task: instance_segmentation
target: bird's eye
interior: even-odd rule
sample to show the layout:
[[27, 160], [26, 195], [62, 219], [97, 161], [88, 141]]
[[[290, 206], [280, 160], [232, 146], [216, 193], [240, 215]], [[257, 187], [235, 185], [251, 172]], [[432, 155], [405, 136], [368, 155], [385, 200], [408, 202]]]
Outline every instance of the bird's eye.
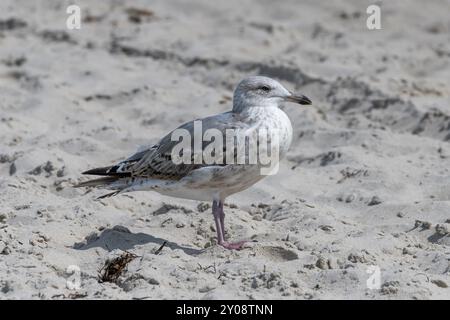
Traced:
[[269, 92], [271, 90], [269, 86], [264, 86], [266, 85], [262, 86], [261, 85], [260, 90], [261, 90], [265, 92]]

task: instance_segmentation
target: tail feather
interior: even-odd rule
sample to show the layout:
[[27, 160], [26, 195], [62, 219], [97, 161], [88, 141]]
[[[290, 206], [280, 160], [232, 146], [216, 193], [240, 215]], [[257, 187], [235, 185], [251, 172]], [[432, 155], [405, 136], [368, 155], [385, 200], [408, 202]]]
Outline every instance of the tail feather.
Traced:
[[98, 186], [102, 186], [110, 184], [120, 179], [120, 177], [117, 177], [114, 176], [110, 177], [104, 177], [96, 179], [90, 180], [83, 182], [80, 183], [76, 185], [73, 186], [76, 188], [83, 187]]
[[95, 168], [84, 172], [81, 174], [91, 175], [110, 176], [114, 176], [127, 177], [131, 175], [129, 172], [117, 172], [118, 167], [120, 166], [111, 166], [107, 167], [103, 167]]
[[121, 191], [122, 190], [117, 190], [119, 191], [115, 191], [104, 195], [98, 197], [97, 200], [98, 200], [111, 197], [116, 195], [120, 193]]
[[97, 187], [109, 189], [116, 190], [116, 191], [103, 195], [96, 199], [101, 199], [111, 197], [116, 195], [123, 191], [129, 184], [132, 180], [130, 173], [121, 171], [123, 169], [121, 165], [117, 165], [113, 166], [96, 168], [83, 172], [83, 174], [92, 175], [103, 176], [103, 177], [83, 182], [73, 186], [76, 188], [83, 187]]

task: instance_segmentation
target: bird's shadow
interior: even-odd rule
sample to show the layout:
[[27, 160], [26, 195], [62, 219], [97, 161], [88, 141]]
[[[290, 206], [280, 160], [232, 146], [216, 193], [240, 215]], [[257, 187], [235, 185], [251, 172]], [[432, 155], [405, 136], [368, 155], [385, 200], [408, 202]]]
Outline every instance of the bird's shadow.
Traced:
[[166, 241], [166, 246], [172, 249], [180, 249], [189, 255], [197, 255], [203, 252], [204, 250], [186, 247], [181, 246], [173, 242], [144, 233], [133, 233], [125, 227], [121, 226], [114, 226], [116, 227], [105, 229], [103, 230], [100, 235], [94, 233], [86, 237], [85, 241], [76, 243], [72, 246], [75, 250], [86, 250], [97, 247], [103, 248], [108, 251], [112, 251], [118, 249], [125, 251], [132, 249], [137, 245], [142, 245], [148, 243], [153, 243], [161, 245]]

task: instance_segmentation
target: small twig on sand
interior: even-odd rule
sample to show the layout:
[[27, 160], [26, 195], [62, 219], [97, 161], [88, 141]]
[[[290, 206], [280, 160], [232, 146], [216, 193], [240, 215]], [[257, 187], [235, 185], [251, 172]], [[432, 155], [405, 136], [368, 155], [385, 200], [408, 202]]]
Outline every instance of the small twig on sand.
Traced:
[[213, 264], [208, 266], [204, 267], [199, 263], [197, 263], [199, 267], [201, 270], [206, 272], [210, 270], [208, 269], [212, 269], [213, 271], [213, 273], [217, 273], [216, 265], [215, 261]]
[[162, 245], [161, 245], [159, 249], [156, 250], [154, 254], [157, 255], [160, 253], [167, 243], [167, 241], [164, 241]]

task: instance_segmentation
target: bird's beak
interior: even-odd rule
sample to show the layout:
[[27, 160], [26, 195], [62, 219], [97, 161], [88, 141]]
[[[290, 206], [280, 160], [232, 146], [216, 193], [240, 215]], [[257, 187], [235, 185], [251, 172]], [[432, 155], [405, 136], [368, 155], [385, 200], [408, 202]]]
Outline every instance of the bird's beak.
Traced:
[[312, 101], [307, 97], [303, 95], [299, 95], [293, 94], [291, 92], [291, 94], [285, 97], [285, 100], [299, 104], [304, 105], [311, 105], [312, 103]]

